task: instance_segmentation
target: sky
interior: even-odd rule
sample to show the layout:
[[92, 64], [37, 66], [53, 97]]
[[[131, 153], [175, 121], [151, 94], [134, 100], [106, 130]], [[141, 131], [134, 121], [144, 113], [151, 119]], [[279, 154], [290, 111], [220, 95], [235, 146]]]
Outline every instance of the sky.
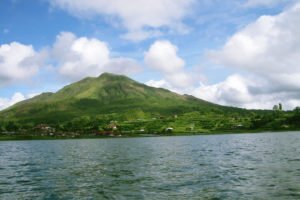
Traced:
[[64, 86], [88, 76], [96, 77], [105, 72], [124, 74], [138, 81], [154, 87], [162, 87], [181, 94], [189, 94], [202, 99], [223, 105], [252, 109], [272, 109], [273, 105], [280, 103], [288, 110], [300, 105], [300, 0], [294, 0], [130, 0], [0, 0], [0, 111], [15, 103], [45, 92], [55, 92]]

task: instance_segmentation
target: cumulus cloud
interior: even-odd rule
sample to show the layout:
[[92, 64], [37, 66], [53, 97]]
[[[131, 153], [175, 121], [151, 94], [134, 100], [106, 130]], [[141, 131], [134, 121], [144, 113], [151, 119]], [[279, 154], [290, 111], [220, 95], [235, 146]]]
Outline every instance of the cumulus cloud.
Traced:
[[14, 105], [14, 104], [27, 99], [30, 98], [34, 97], [34, 96], [38, 95], [37, 93], [25, 95], [19, 92], [16, 92], [16, 93], [11, 96], [13, 97], [7, 98], [1, 98], [0, 96], [0, 110], [2, 110], [11, 106]]
[[[233, 74], [229, 76], [223, 81], [213, 84], [205, 84], [200, 81], [200, 86], [192, 88], [185, 89], [189, 84], [179, 86], [174, 83], [184, 83], [185, 71], [185, 63], [183, 59], [178, 56], [178, 48], [167, 41], [158, 41], [151, 46], [149, 50], [145, 53], [145, 63], [152, 68], [161, 72], [164, 78], [158, 81], [152, 80], [147, 82], [148, 85], [156, 87], [163, 87], [179, 93], [189, 93], [199, 98], [220, 104], [245, 108], [268, 109], [272, 109], [274, 104], [283, 103], [285, 109], [292, 109], [300, 105], [300, 42], [300, 29], [298, 25], [300, 22], [300, 4], [298, 3], [279, 14], [274, 16], [263, 16], [258, 19], [233, 35], [220, 50], [215, 50], [208, 53], [209, 58], [215, 62], [228, 68], [236, 69], [240, 72], [247, 72]], [[247, 76], [241, 74], [248, 74]]]
[[57, 36], [57, 39], [52, 49], [52, 59], [57, 62], [58, 68], [59, 73], [66, 78], [72, 81], [75, 81], [88, 76], [97, 76], [104, 72], [110, 72], [124, 74], [130, 74], [138, 72], [140, 68], [138, 64], [135, 60], [128, 58], [112, 58], [110, 55], [110, 49], [106, 43], [97, 39], [93, 38], [82, 37], [78, 38], [72, 33], [68, 32], [63, 32]]
[[160, 70], [166, 73], [173, 73], [174, 71], [178, 71], [182, 70], [185, 64], [184, 60], [177, 55], [178, 49], [177, 47], [170, 42], [166, 40], [159, 40], [152, 44], [149, 49], [145, 54], [145, 61], [149, 66], [158, 70]]
[[164, 88], [169, 90], [173, 92], [175, 92], [179, 94], [183, 94], [185, 92], [181, 89], [176, 88], [173, 86], [167, 81], [163, 79], [161, 80], [150, 80], [145, 83], [146, 85], [157, 88]]
[[234, 74], [226, 78], [223, 82], [210, 85], [201, 84], [201, 87], [195, 88], [192, 94], [197, 97], [205, 100], [224, 105], [232, 106], [236, 106], [244, 108], [253, 109], [272, 109], [273, 105], [280, 103], [284, 104], [284, 109], [294, 109], [295, 107], [300, 105], [299, 93], [294, 91], [278, 90], [278, 88], [272, 86], [272, 83], [266, 81], [261, 77], [254, 76], [248, 77], [243, 76], [238, 74]]
[[41, 57], [34, 49], [31, 45], [26, 45], [16, 42], [11, 42], [13, 43], [0, 45], [0, 85], [7, 84], [26, 79], [31, 77], [37, 73], [39, 68], [39, 64], [41, 63]]
[[[299, 67], [300, 59], [300, 25], [300, 2], [298, 4], [278, 15], [274, 16], [263, 16], [253, 23], [249, 25], [242, 30], [232, 36], [221, 50], [209, 52], [210, 58], [223, 65], [245, 70], [270, 77], [274, 79], [279, 78], [280, 83], [285, 81], [280, 78], [283, 74], [286, 79], [289, 75], [292, 79], [296, 75], [300, 75], [300, 65]], [[299, 82], [297, 81], [293, 84], [300, 86]]]
[[194, 93], [195, 93], [195, 95], [208, 101], [221, 103], [226, 105], [231, 104], [242, 104], [251, 100], [251, 96], [248, 91], [248, 84], [247, 86], [248, 81], [244, 79], [244, 78], [237, 74], [229, 76], [224, 82], [223, 82], [211, 85], [205, 85], [201, 83], [201, 85], [198, 90], [196, 89]]
[[109, 72], [117, 74], [122, 74], [129, 75], [131, 74], [140, 72], [142, 70], [139, 64], [136, 60], [130, 58], [118, 57], [120, 58], [116, 58], [110, 59], [110, 60], [104, 67], [106, 72]]
[[[270, 108], [269, 101], [271, 105], [277, 101], [282, 101], [289, 102], [289, 108], [299, 102], [300, 95], [299, 91], [300, 87], [300, 26], [300, 3], [298, 3], [279, 14], [274, 16], [263, 16], [233, 35], [220, 50], [212, 51], [208, 53], [209, 58], [219, 64], [230, 68], [234, 68], [252, 74], [255, 78], [250, 81], [243, 77], [234, 75], [229, 77], [223, 82], [214, 85], [206, 86], [202, 86], [199, 90], [204, 94], [197, 93], [199, 97], [210, 99], [216, 102], [221, 102], [226, 104], [241, 105], [244, 107], [251, 107]], [[253, 86], [253, 82], [258, 82], [259, 84]], [[250, 102], [258, 102], [254, 105]], [[229, 98], [234, 96], [234, 100]]]
[[161, 73], [165, 80], [162, 81], [167, 81], [169, 85], [178, 88], [184, 88], [191, 87], [194, 81], [192, 76], [186, 72], [185, 66], [185, 62], [178, 54], [178, 48], [169, 41], [165, 40], [158, 40], [151, 45], [149, 49], [145, 54], [144, 61], [147, 66]]
[[96, 76], [101, 72], [104, 65], [109, 62], [109, 50], [107, 44], [103, 42], [96, 39], [89, 39], [85, 37], [78, 38], [73, 34], [68, 32], [64, 32], [57, 36], [57, 40], [53, 47], [53, 54], [55, 59], [56, 57], [59, 62], [60, 67], [59, 69], [59, 73], [73, 80], [77, 80], [83, 77], [90, 76]]
[[128, 32], [123, 36], [126, 38], [132, 40], [142, 40], [146, 38], [162, 34], [162, 29], [166, 29], [179, 32], [185, 32], [187, 28], [185, 26], [182, 21], [191, 11], [192, 5], [196, 0], [151, 0], [153, 1], [141, 0], [138, 1], [134, 0], [96, 0], [98, 1], [90, 0], [50, 0], [50, 3], [54, 6], [66, 10], [73, 15], [82, 18], [87, 18], [101, 16], [109, 16], [111, 21], [116, 19]]

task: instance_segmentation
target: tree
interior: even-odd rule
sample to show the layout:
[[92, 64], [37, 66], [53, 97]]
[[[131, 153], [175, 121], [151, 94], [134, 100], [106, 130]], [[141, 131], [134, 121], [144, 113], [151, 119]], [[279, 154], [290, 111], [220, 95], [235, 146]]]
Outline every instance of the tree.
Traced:
[[19, 126], [16, 122], [12, 121], [9, 121], [6, 125], [6, 130], [9, 131], [15, 131], [19, 130]]
[[279, 107], [278, 107], [281, 112], [283, 109], [282, 105], [283, 104], [279, 103]]
[[288, 123], [294, 126], [299, 127], [300, 127], [300, 108], [298, 107], [296, 107], [293, 112], [293, 115], [291, 116], [287, 119]]
[[278, 105], [274, 105], [273, 108], [273, 110], [278, 111], [279, 109]]
[[5, 131], [4, 125], [0, 122], [0, 133], [4, 131]]

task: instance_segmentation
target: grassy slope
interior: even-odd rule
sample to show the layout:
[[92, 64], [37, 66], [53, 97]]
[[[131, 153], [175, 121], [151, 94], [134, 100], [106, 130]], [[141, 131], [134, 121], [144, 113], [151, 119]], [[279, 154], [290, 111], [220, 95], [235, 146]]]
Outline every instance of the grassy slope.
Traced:
[[217, 105], [186, 95], [180, 95], [164, 89], [158, 89], [141, 84], [125, 76], [105, 73], [96, 78], [86, 78], [78, 82], [69, 85], [63, 88], [56, 93], [45, 93], [28, 100], [19, 103], [1, 112], [0, 116], [6, 119], [14, 119], [26, 122], [33, 121], [39, 123], [50, 123], [67, 121], [79, 116], [95, 116], [101, 114], [109, 114], [113, 113], [122, 114], [129, 114], [132, 112], [141, 112], [150, 114], [165, 115], [180, 114], [194, 111], [209, 112], [211, 111], [216, 112], [220, 111], [225, 112], [246, 112], [241, 109], [225, 107]]

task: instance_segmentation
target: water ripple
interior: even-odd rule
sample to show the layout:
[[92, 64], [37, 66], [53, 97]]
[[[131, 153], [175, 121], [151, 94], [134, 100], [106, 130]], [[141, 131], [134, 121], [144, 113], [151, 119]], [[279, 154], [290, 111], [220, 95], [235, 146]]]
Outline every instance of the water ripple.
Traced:
[[24, 141], [16, 141], [0, 142], [0, 199], [300, 199], [300, 133], [251, 134], [179, 137], [144, 138], [89, 140]]

